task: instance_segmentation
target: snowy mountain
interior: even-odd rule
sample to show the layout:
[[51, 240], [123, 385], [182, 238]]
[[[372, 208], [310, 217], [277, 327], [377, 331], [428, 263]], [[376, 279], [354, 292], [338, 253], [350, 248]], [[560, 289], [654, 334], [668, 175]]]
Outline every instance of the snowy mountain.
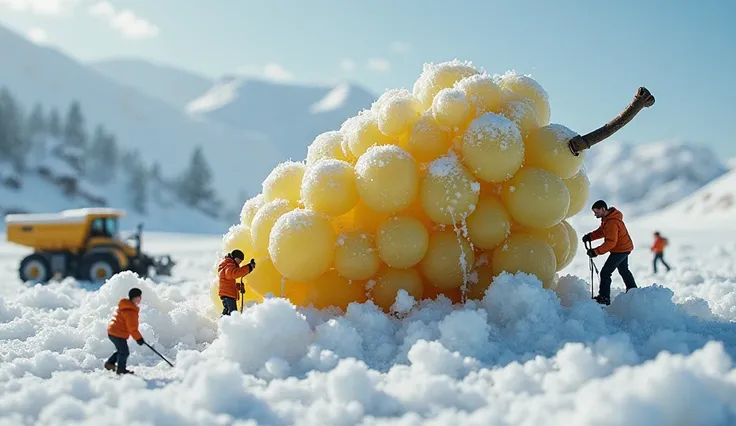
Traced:
[[728, 172], [728, 168], [707, 146], [683, 142], [662, 142], [639, 145], [626, 144], [616, 141], [608, 141], [587, 151], [585, 163], [586, 171], [591, 182], [590, 200], [604, 199], [608, 202], [619, 207], [631, 218], [647, 214], [668, 206], [695, 192], [708, 183]]
[[694, 193], [673, 204], [662, 211], [653, 213], [642, 218], [636, 222], [650, 227], [676, 229], [736, 229], [736, 170], [731, 170], [703, 187]]
[[105, 60], [91, 63], [90, 66], [114, 80], [158, 99], [178, 109], [184, 110], [187, 104], [200, 96], [212, 87], [214, 81], [204, 76], [168, 65], [157, 64], [139, 59], [127, 58]]
[[253, 194], [260, 191], [262, 181], [277, 162], [285, 156], [272, 146], [262, 143], [243, 132], [210, 122], [203, 118], [195, 120], [176, 108], [136, 89], [124, 85], [52, 48], [35, 45], [19, 35], [0, 26], [0, 57], [13, 59], [0, 61], [0, 86], [7, 86], [22, 103], [30, 106], [36, 102], [64, 111], [75, 98], [88, 113], [86, 119], [92, 123], [101, 123], [116, 135], [121, 146], [139, 150], [147, 162], [159, 161], [166, 175], [178, 173], [185, 167], [196, 146], [201, 145], [206, 159], [212, 165], [214, 186], [227, 192], [224, 198], [233, 201], [230, 195], [244, 189]]
[[304, 86], [271, 82], [240, 76], [228, 76], [218, 81], [209, 91], [188, 104], [187, 111], [194, 116], [201, 117], [232, 127], [238, 128], [273, 144], [289, 158], [301, 160], [306, 157], [307, 147], [319, 133], [330, 130], [337, 130], [345, 119], [356, 114], [362, 109], [370, 107], [376, 96], [359, 86], [345, 83], [334, 86]]

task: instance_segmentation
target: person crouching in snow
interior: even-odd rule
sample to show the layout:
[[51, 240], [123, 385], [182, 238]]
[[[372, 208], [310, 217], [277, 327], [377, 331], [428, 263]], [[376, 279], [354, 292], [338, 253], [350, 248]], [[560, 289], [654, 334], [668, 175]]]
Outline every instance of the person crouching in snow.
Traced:
[[613, 271], [617, 269], [625, 284], [626, 291], [638, 287], [628, 265], [628, 257], [634, 248], [633, 242], [623, 221], [623, 214], [613, 206], [609, 208], [604, 200], [598, 200], [591, 206], [596, 218], [601, 219], [601, 225], [595, 231], [585, 234], [582, 238], [583, 242], [591, 242], [602, 238], [605, 240], [599, 247], [588, 249], [587, 255], [592, 258], [610, 252], [609, 256], [600, 271], [600, 277], [599, 294], [594, 299], [600, 304], [610, 305], [610, 294], [611, 278]]
[[244, 259], [244, 255], [242, 251], [236, 249], [227, 255], [221, 262], [218, 267], [219, 285], [219, 290], [218, 294], [222, 302], [224, 308], [221, 315], [228, 315], [237, 310], [237, 305], [238, 291], [245, 292], [241, 285], [236, 283], [236, 279], [244, 277], [253, 271], [255, 267], [255, 263], [254, 259], [244, 266], [240, 266]]
[[108, 336], [114, 345], [116, 350], [105, 363], [104, 366], [107, 370], [115, 370], [118, 375], [123, 374], [133, 374], [133, 371], [127, 370], [127, 360], [129, 356], [129, 349], [127, 340], [131, 335], [139, 345], [143, 345], [145, 342], [138, 329], [139, 323], [139, 305], [142, 298], [142, 291], [137, 288], [132, 288], [128, 294], [128, 299], [121, 298], [107, 328]]

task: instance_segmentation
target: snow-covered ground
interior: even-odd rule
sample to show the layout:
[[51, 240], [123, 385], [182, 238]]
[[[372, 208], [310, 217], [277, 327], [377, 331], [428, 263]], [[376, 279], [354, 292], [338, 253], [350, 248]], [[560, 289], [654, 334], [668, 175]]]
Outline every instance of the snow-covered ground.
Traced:
[[[497, 278], [482, 303], [453, 308], [444, 303], [429, 303], [402, 319], [387, 317], [370, 304], [351, 306], [345, 316], [295, 309], [284, 299], [271, 299], [240, 314], [221, 320], [209, 297], [210, 276], [220, 239], [150, 233], [144, 242], [146, 251], [171, 253], [179, 261], [174, 276], [164, 282], [143, 281], [122, 273], [97, 290], [71, 280], [29, 287], [17, 280], [16, 267], [25, 250], [0, 244], [0, 424], [49, 425], [53, 424], [302, 425], [652, 425], [724, 425], [736, 423], [736, 242], [736, 231], [668, 231], [671, 246], [666, 256], [674, 271], [652, 276], [650, 261], [651, 228], [631, 227], [637, 248], [630, 262], [641, 289], [623, 295], [621, 279], [614, 273], [612, 305], [604, 309], [590, 300], [588, 261], [580, 245], [577, 258], [563, 273], [557, 293], [543, 289], [534, 278], [519, 275]], [[146, 340], [176, 364], [172, 369], [148, 349], [130, 341], [130, 366], [138, 375], [119, 378], [100, 368], [114, 348], [105, 335], [107, 322], [118, 299], [133, 285], [144, 289], [140, 328]], [[578, 223], [595, 223], [585, 216]]]

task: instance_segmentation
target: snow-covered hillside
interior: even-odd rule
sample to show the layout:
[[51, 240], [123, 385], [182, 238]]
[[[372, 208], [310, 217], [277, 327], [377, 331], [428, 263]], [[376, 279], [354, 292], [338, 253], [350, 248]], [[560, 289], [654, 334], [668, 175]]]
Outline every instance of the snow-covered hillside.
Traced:
[[591, 183], [590, 200], [604, 199], [622, 209], [630, 218], [650, 213], [669, 205], [696, 191], [704, 185], [727, 172], [728, 168], [711, 149], [704, 145], [682, 142], [662, 142], [634, 145], [611, 140], [601, 144], [586, 152], [585, 167]]
[[731, 170], [726, 174], [711, 182], [692, 194], [664, 209], [641, 218], [638, 223], [659, 229], [711, 229], [719, 227], [726, 229], [736, 229], [736, 170]]
[[229, 76], [220, 80], [208, 91], [188, 105], [187, 110], [193, 115], [206, 118], [232, 127], [241, 129], [276, 145], [286, 158], [300, 160], [306, 157], [307, 147], [319, 133], [331, 130], [338, 130], [340, 126], [347, 118], [355, 115], [362, 109], [369, 108], [376, 97], [361, 87], [345, 83], [334, 86], [303, 86], [269, 82], [241, 76]]
[[[402, 319], [387, 316], [370, 304], [352, 305], [345, 315], [295, 308], [283, 299], [271, 299], [244, 312], [221, 319], [209, 296], [210, 273], [220, 239], [147, 236], [144, 246], [153, 253], [171, 253], [178, 262], [172, 278], [163, 282], [142, 281], [127, 273], [116, 276], [99, 289], [73, 280], [29, 287], [17, 281], [17, 265], [24, 251], [0, 243], [0, 423], [5, 425], [130, 424], [171, 425], [377, 426], [408, 425], [618, 425], [736, 425], [736, 272], [734, 232], [701, 232], [674, 234], [673, 241], [690, 241], [673, 247], [668, 256], [675, 269], [656, 278], [650, 275], [650, 256], [646, 250], [635, 251], [630, 264], [642, 288], [623, 295], [618, 275], [614, 275], [612, 306], [603, 308], [590, 301], [587, 260], [581, 250], [556, 291], [544, 290], [536, 279], [522, 275], [501, 277], [492, 284], [485, 301], [452, 307], [445, 301], [426, 304]], [[117, 378], [101, 366], [114, 349], [105, 330], [117, 302], [135, 285], [143, 290], [139, 327], [146, 341], [174, 364], [171, 368], [147, 347], [128, 340], [131, 353], [128, 366], [136, 375]], [[631, 228], [636, 240], [648, 239], [650, 231]]]
[[189, 102], [205, 93], [214, 83], [211, 79], [192, 72], [165, 65], [153, 63], [145, 60], [129, 58], [121, 58], [94, 62], [90, 64], [93, 68], [114, 80], [131, 87], [167, 103], [176, 108], [183, 110]]
[[116, 135], [120, 146], [138, 149], [148, 163], [159, 161], [165, 174], [171, 175], [184, 169], [195, 147], [201, 145], [208, 162], [212, 165], [216, 188], [237, 194], [240, 188], [254, 194], [260, 191], [262, 181], [270, 171], [284, 156], [273, 146], [251, 138], [244, 132], [209, 122], [203, 118], [194, 121], [183, 112], [151, 96], [117, 82], [95, 70], [50, 47], [39, 46], [28, 41], [25, 37], [0, 27], [0, 57], [7, 59], [0, 61], [0, 86], [6, 86], [25, 105], [32, 105], [36, 102], [64, 111], [73, 100], [78, 100], [87, 114], [89, 122], [102, 124]]

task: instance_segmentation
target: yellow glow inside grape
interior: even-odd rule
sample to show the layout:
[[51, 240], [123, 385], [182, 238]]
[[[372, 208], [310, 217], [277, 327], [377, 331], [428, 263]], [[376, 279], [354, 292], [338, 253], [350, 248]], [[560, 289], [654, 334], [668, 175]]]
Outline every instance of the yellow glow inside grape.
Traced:
[[416, 98], [420, 101], [422, 108], [426, 110], [430, 108], [436, 95], [443, 89], [453, 87], [454, 84], [462, 79], [480, 73], [472, 65], [456, 60], [433, 64], [425, 64], [421, 74], [414, 84], [412, 92]]
[[264, 201], [267, 202], [279, 199], [284, 199], [296, 204], [300, 201], [300, 194], [302, 178], [306, 170], [306, 165], [301, 162], [286, 161], [276, 166], [267, 177], [262, 184]]
[[375, 244], [375, 238], [373, 234], [357, 231], [339, 234], [335, 251], [334, 267], [339, 274], [348, 279], [353, 280], [367, 280], [377, 273], [380, 267], [381, 263]]
[[499, 112], [504, 100], [502, 90], [493, 80], [492, 76], [485, 74], [476, 74], [463, 79], [456, 84], [457, 88], [463, 90], [466, 94], [471, 106], [471, 111], [474, 117], [478, 117], [488, 112]]
[[384, 213], [397, 213], [409, 207], [417, 195], [419, 184], [419, 173], [417, 164], [411, 155], [399, 146], [385, 145], [372, 147], [359, 158], [355, 168], [357, 179], [357, 187], [360, 198], [370, 209]]
[[493, 252], [491, 263], [494, 277], [504, 271], [513, 274], [519, 272], [529, 273], [537, 276], [547, 289], [552, 283], [556, 270], [556, 263], [554, 251], [542, 238], [528, 234], [519, 232], [511, 235], [504, 244], [497, 247]]
[[365, 302], [367, 299], [363, 281], [352, 281], [340, 275], [334, 270], [329, 270], [317, 278], [308, 285], [303, 303], [306, 307], [310, 304], [317, 309], [324, 309], [332, 306], [340, 308], [343, 312], [346, 311], [349, 304], [354, 302], [361, 303]]
[[567, 227], [561, 222], [553, 227], [542, 229], [527, 228], [522, 232], [542, 238], [552, 248], [555, 255], [556, 263], [556, 270], [559, 270], [567, 258], [570, 248], [570, 244]]
[[560, 177], [543, 169], [524, 167], [510, 180], [505, 185], [502, 195], [502, 199], [513, 220], [526, 227], [537, 228], [547, 228], [555, 225], [565, 218], [570, 202], [570, 197], [566, 186]]
[[355, 207], [351, 211], [332, 220], [334, 229], [339, 233], [359, 230], [367, 233], [375, 234], [381, 223], [388, 219], [391, 215], [390, 213], [378, 212], [371, 209], [360, 199]]
[[473, 176], [460, 162], [456, 156], [451, 155], [441, 157], [429, 164], [429, 169], [421, 181], [419, 191], [422, 207], [429, 218], [435, 223], [448, 225], [460, 222], [474, 211], [479, 199], [480, 185]]
[[431, 107], [434, 118], [442, 125], [453, 128], [462, 126], [465, 123], [472, 117], [472, 112], [470, 104], [465, 94], [461, 89], [451, 88], [447, 88], [439, 91], [434, 99]]
[[451, 132], [442, 127], [437, 121], [431, 113], [425, 113], [411, 128], [407, 138], [406, 148], [411, 155], [419, 162], [424, 163], [432, 161], [447, 152], [452, 142]]
[[430, 234], [428, 250], [419, 265], [423, 275], [431, 285], [443, 290], [462, 286], [466, 281], [475, 261], [473, 251], [470, 245], [462, 236], [458, 237], [452, 229], [441, 231], [435, 231]]
[[276, 221], [270, 234], [268, 251], [274, 265], [279, 273], [291, 280], [305, 282], [312, 281], [327, 271], [333, 262], [337, 237], [328, 218], [321, 214], [307, 209], [295, 209], [284, 214]]
[[268, 253], [268, 249], [271, 230], [278, 219], [284, 214], [295, 209], [295, 205], [288, 201], [283, 199], [278, 199], [266, 203], [260, 208], [254, 217], [250, 230], [251, 236], [252, 247], [256, 250], [257, 254], [264, 254]]
[[262, 194], [258, 194], [245, 202], [240, 215], [242, 225], [251, 226], [254, 217], [258, 210], [265, 203], [264, 198]]
[[270, 293], [274, 297], [282, 297], [282, 289], [285, 285], [284, 279], [274, 266], [270, 258], [263, 256], [256, 259], [256, 268], [249, 274], [245, 277], [244, 281], [246, 285], [246, 292], [245, 294], [246, 300], [253, 300], [257, 302], [262, 302], [265, 297]]
[[585, 171], [581, 169], [577, 174], [570, 178], [563, 180], [570, 194], [570, 205], [566, 217], [567, 218], [574, 216], [583, 210], [587, 202], [589, 195], [590, 183]]
[[423, 289], [421, 275], [415, 270], [410, 268], [406, 269], [397, 269], [385, 267], [381, 270], [376, 278], [374, 283], [368, 283], [374, 285], [369, 289], [373, 302], [385, 311], [389, 311], [391, 307], [395, 302], [399, 290], [404, 290], [417, 301], [421, 300], [423, 295]]
[[408, 268], [417, 264], [424, 256], [428, 248], [429, 238], [429, 233], [423, 224], [418, 220], [410, 216], [394, 216], [383, 223], [378, 229], [376, 236], [376, 243], [380, 258], [390, 267], [400, 269]]
[[578, 156], [574, 156], [568, 147], [568, 141], [576, 135], [576, 133], [564, 126], [557, 124], [552, 124], [539, 128], [531, 132], [526, 140], [526, 149], [525, 166], [542, 168], [556, 174], [563, 179], [571, 178], [580, 171], [582, 165], [585, 157], [585, 151], [581, 152]]
[[370, 148], [374, 146], [389, 145], [397, 145], [399, 141], [397, 137], [388, 136], [382, 133], [379, 127], [377, 117], [370, 110], [366, 110], [347, 120], [342, 126], [341, 131], [347, 143], [348, 148], [354, 157], [359, 158]]
[[518, 95], [528, 98], [534, 104], [540, 127], [550, 123], [550, 104], [548, 98], [548, 94], [540, 84], [531, 77], [517, 74], [513, 72], [507, 72], [501, 78], [498, 83], [500, 87], [504, 88]]
[[511, 218], [500, 199], [492, 195], [481, 195], [477, 206], [475, 210], [467, 219], [467, 225], [468, 237], [475, 247], [480, 249], [489, 250], [494, 248], [505, 240], [511, 232]]
[[395, 91], [392, 95], [383, 101], [378, 112], [378, 125], [381, 132], [388, 136], [393, 136], [397, 137], [409, 131], [409, 130], [423, 113], [420, 103], [414, 96], [405, 89], [399, 91]]
[[568, 254], [562, 263], [557, 266], [557, 272], [559, 272], [570, 264], [574, 258], [577, 252], [578, 248], [578, 236], [576, 232], [572, 226], [564, 219], [561, 223], [565, 226], [567, 233], [569, 241], [569, 247]]
[[344, 139], [342, 135], [339, 131], [328, 131], [319, 134], [308, 148], [306, 160], [306, 165], [309, 166], [323, 159], [334, 159], [348, 161], [342, 149], [342, 143]]
[[[418, 220], [426, 229], [431, 230], [437, 226], [427, 215], [423, 208], [421, 203], [421, 199], [417, 197], [410, 207], [405, 210], [399, 213], [399, 215], [412, 217]], [[389, 219], [387, 217], [385, 220]]]
[[315, 211], [321, 212], [331, 217], [340, 216], [350, 211], [358, 202], [358, 196], [355, 173], [353, 167], [347, 162], [334, 159], [325, 159], [308, 167], [302, 180], [301, 197], [306, 207]]
[[446, 297], [454, 304], [458, 303], [462, 303], [462, 292], [461, 288], [440, 289], [431, 285], [425, 281], [423, 284], [423, 293], [422, 298], [425, 300], [431, 300], [429, 299], [437, 300], [441, 294]]
[[492, 113], [486, 113], [472, 121], [462, 137], [461, 152], [463, 162], [476, 177], [487, 182], [501, 182], [510, 179], [520, 168], [524, 160], [525, 147], [518, 127], [511, 121], [503, 116]]
[[251, 259], [248, 256], [254, 257], [255, 255], [252, 245], [250, 228], [242, 224], [231, 226], [228, 232], [223, 238], [223, 252], [226, 254], [236, 249], [241, 250], [248, 259]]
[[515, 123], [519, 129], [524, 140], [530, 133], [539, 127], [539, 121], [533, 108], [529, 103], [522, 101], [512, 101], [504, 104], [500, 110], [500, 114]]

